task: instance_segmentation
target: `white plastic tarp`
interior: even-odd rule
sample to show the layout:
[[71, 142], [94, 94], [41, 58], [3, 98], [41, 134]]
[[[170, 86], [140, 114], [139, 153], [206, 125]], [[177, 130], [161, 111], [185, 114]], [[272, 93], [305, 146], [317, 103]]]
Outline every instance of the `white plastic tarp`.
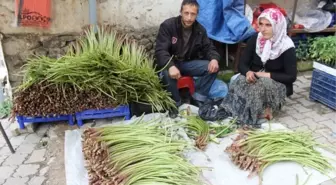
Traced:
[[[202, 179], [210, 185], [259, 185], [258, 177], [248, 178], [249, 172], [243, 171], [233, 164], [224, 150], [232, 143], [232, 139], [236, 137], [236, 135], [232, 135], [222, 139], [220, 139], [220, 144], [210, 143], [205, 152], [199, 151], [190, 151], [185, 153], [186, 157], [195, 165], [210, 168], [203, 170]], [[325, 181], [329, 180], [329, 178], [314, 170], [309, 168], [304, 168], [299, 164], [291, 162], [281, 162], [270, 166], [265, 171], [263, 177], [263, 185], [292, 185], [296, 184], [296, 176], [300, 177], [299, 178], [300, 185], [311, 175], [306, 185], [317, 185]], [[88, 177], [87, 172], [84, 166], [84, 160], [82, 152], [81, 139], [81, 132], [77, 129], [72, 131], [66, 131], [65, 138], [65, 162], [67, 185], [88, 185]], [[143, 120], [162, 119], [168, 119], [168, 121], [172, 121], [163, 114], [151, 114], [144, 116]], [[336, 155], [330, 153], [324, 150], [320, 150], [323, 155], [336, 160]], [[287, 129], [279, 123], [277, 124], [272, 124], [272, 129]], [[113, 124], [129, 124], [139, 118], [134, 118], [130, 121], [115, 123]], [[336, 172], [332, 172], [328, 175], [332, 178], [336, 178]], [[197, 108], [193, 107], [191, 109], [193, 113], [197, 113]], [[268, 129], [268, 124], [264, 124], [262, 129]], [[336, 167], [336, 163], [332, 161], [332, 165]], [[182, 106], [181, 110], [187, 107], [186, 106]]]

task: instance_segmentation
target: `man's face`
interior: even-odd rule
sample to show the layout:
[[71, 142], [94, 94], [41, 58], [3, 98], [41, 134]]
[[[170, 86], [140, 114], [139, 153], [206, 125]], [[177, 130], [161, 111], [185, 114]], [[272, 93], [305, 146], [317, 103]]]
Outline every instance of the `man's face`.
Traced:
[[193, 5], [185, 5], [182, 7], [181, 14], [182, 18], [182, 22], [183, 26], [187, 28], [187, 27], [191, 27], [194, 22], [195, 22], [198, 12], [198, 7]]

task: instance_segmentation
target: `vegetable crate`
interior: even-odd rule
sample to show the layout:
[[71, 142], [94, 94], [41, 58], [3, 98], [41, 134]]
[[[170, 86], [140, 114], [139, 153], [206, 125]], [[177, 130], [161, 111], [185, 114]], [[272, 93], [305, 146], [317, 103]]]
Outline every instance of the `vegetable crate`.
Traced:
[[18, 121], [20, 129], [24, 129], [25, 127], [25, 123], [34, 123], [51, 122], [64, 121], [68, 121], [69, 125], [74, 125], [73, 115], [58, 115], [56, 116], [45, 116], [47, 117], [40, 116], [34, 117], [18, 116], [16, 117]]
[[326, 66], [318, 63], [314, 63], [314, 67], [311, 85], [310, 92], [310, 99], [315, 100], [322, 103], [331, 108], [336, 110], [336, 69], [335, 71], [335, 75], [332, 70], [332, 68], [323, 70], [322, 67], [328, 67]]
[[129, 120], [131, 117], [130, 110], [128, 105], [123, 105], [115, 108], [98, 110], [94, 109], [86, 110], [87, 111], [78, 112], [75, 114], [77, 122], [77, 123], [79, 127], [83, 125], [83, 120], [94, 119], [99, 119], [116, 117], [120, 117], [124, 116], [126, 120]]

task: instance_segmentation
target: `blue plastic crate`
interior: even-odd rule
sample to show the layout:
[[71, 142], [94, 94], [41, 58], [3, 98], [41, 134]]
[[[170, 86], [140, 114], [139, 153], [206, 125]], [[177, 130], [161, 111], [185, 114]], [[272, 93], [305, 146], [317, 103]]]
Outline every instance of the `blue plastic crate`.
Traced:
[[111, 117], [120, 117], [124, 116], [126, 120], [129, 120], [131, 117], [130, 110], [128, 105], [123, 105], [115, 108], [98, 110], [94, 109], [78, 112], [75, 114], [77, 122], [77, 123], [79, 127], [83, 125], [83, 120], [92, 119], [113, 118]]
[[34, 123], [49, 122], [66, 121], [71, 125], [74, 125], [73, 115], [59, 115], [55, 116], [50, 116], [46, 117], [40, 116], [35, 117], [17, 116], [17, 118], [19, 125], [20, 129], [24, 129], [25, 127], [25, 123]]
[[311, 85], [310, 92], [310, 99], [315, 100], [322, 103], [331, 108], [336, 110], [336, 77], [320, 70], [314, 68], [313, 72]]

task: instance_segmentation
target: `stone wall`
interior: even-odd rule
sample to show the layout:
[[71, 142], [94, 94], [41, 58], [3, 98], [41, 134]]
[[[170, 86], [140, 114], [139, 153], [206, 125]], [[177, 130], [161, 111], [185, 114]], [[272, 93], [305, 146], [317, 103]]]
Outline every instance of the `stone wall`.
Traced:
[[26, 62], [28, 57], [35, 55], [43, 55], [55, 58], [59, 57], [63, 55], [67, 49], [69, 45], [76, 37], [75, 35], [57, 35], [41, 36], [34, 34], [5, 34], [2, 42], [4, 50], [5, 58], [6, 63], [9, 71], [9, 78], [12, 86], [16, 86], [20, 83], [22, 78], [19, 74], [21, 68]]
[[[4, 34], [4, 38], [2, 41], [3, 46], [5, 55], [5, 60], [9, 71], [9, 75], [10, 81], [12, 86], [16, 86], [20, 84], [22, 78], [19, 74], [21, 68], [26, 62], [28, 58], [34, 55], [42, 55], [47, 56], [53, 58], [57, 58], [65, 54], [72, 42], [74, 42], [79, 36], [79, 34], [65, 34], [49, 35], [27, 34]], [[150, 56], [153, 56], [154, 53], [155, 41], [158, 29], [158, 27], [152, 27], [150, 28], [137, 30], [133, 29], [128, 29], [122, 30], [123, 33], [127, 33], [130, 39], [134, 39], [139, 45], [143, 46]]]
[[155, 45], [155, 41], [157, 36], [158, 31], [158, 27], [150, 27], [152, 28], [143, 29], [135, 31], [136, 30], [127, 30], [128, 34], [130, 38], [135, 40], [140, 45], [144, 47], [149, 56], [154, 56]]
[[[120, 28], [130, 28], [138, 30], [141, 29], [146, 29], [154, 26], [158, 26], [164, 19], [178, 15], [181, 2], [181, 0], [103, 0], [97, 0], [97, 19], [100, 24], [116, 25]], [[5, 34], [22, 33], [57, 34], [63, 34], [76, 33], [80, 32], [83, 26], [89, 24], [89, 9], [88, 0], [51, 0], [51, 18], [52, 20], [50, 29], [45, 29], [21, 27], [14, 26], [15, 18], [14, 10], [15, 10], [14, 0], [0, 0], [0, 32]]]
[[[14, 23], [15, 17], [14, 12], [15, 8], [13, 0], [1, 0], [0, 7], [0, 31], [4, 36], [3, 45], [6, 63], [8, 67], [10, 79], [13, 86], [18, 85], [21, 80], [20, 76], [16, 76], [29, 56], [33, 54], [44, 55], [55, 58], [64, 54], [69, 45], [79, 34], [85, 26], [89, 24], [89, 8], [87, 0], [70, 0], [52, 1], [51, 15], [52, 20], [51, 27], [47, 29], [24, 27], [16, 27]], [[154, 44], [159, 24], [165, 19], [179, 14], [179, 9], [181, 0], [148, 0], [144, 1], [136, 0], [115, 0], [111, 1], [105, 0], [97, 0], [97, 18], [99, 24], [115, 25], [116, 29], [123, 31], [124, 33], [128, 33], [131, 38], [135, 40], [146, 49], [151, 56], [154, 52]]]

